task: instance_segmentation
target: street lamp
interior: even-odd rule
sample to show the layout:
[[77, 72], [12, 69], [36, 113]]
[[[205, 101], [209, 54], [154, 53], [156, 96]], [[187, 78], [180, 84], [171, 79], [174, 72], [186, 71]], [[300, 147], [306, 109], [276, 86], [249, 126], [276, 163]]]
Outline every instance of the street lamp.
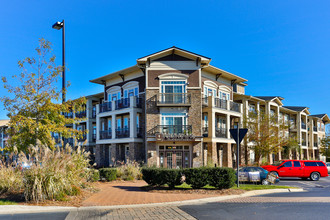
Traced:
[[63, 104], [66, 100], [65, 91], [66, 87], [65, 74], [65, 68], [66, 70], [65, 63], [65, 24], [64, 20], [61, 22], [56, 22], [53, 26], [52, 24], [52, 28], [58, 30], [62, 29], [62, 65], [63, 69], [62, 74], [62, 102]]

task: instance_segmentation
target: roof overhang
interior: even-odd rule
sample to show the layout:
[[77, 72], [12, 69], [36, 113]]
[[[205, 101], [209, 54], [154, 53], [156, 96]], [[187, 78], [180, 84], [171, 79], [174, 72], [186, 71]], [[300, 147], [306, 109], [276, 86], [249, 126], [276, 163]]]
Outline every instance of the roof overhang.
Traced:
[[216, 74], [221, 74], [221, 76], [230, 80], [235, 80], [235, 83], [239, 83], [240, 84], [244, 83], [246, 86], [245, 82], [247, 82], [247, 80], [243, 78], [226, 71], [211, 65], [209, 65], [203, 68], [203, 70], [205, 70], [211, 73]]
[[135, 66], [132, 66], [122, 70], [108, 74], [104, 76], [91, 80], [90, 81], [90, 82], [99, 84], [104, 85], [106, 81], [117, 77], [121, 75], [124, 75], [128, 73], [140, 70], [140, 67], [136, 66], [138, 65], [133, 65]]

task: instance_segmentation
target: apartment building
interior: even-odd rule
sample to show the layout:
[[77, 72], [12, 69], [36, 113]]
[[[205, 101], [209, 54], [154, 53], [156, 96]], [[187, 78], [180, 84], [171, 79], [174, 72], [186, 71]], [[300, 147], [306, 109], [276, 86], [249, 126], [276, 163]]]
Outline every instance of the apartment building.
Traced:
[[[105, 167], [115, 165], [118, 161], [122, 162], [137, 161], [146, 162], [150, 165], [169, 168], [185, 167], [198, 167], [206, 165], [232, 167], [236, 165], [236, 145], [229, 132], [229, 128], [244, 127], [243, 120], [251, 112], [262, 110], [268, 114], [276, 116], [278, 121], [284, 121], [289, 126], [284, 135], [288, 137], [296, 137], [299, 144], [299, 150], [287, 152], [282, 151], [277, 154], [269, 155], [270, 162], [287, 158], [298, 158], [299, 152], [307, 159], [319, 159], [320, 140], [325, 136], [325, 125], [330, 123], [329, 116], [325, 114], [311, 115], [308, 107], [288, 106], [283, 105], [284, 98], [277, 96], [253, 96], [245, 94], [247, 80], [211, 65], [211, 58], [176, 47], [173, 47], [139, 58], [133, 66], [89, 81], [103, 86], [104, 92], [86, 97], [87, 101], [84, 111], [76, 113], [68, 113], [66, 117], [87, 119], [71, 126], [82, 131], [88, 130], [88, 134], [78, 141], [90, 150], [98, 167]], [[255, 155], [251, 148], [253, 144], [244, 140], [240, 149], [241, 163], [255, 163]], [[65, 142], [74, 145], [73, 139], [66, 139]], [[57, 134], [53, 134], [55, 138], [60, 139]]]
[[8, 133], [7, 135], [6, 131], [8, 127], [9, 120], [0, 120], [0, 153], [3, 154], [2, 148], [3, 149], [6, 145], [6, 144], [8, 137]]

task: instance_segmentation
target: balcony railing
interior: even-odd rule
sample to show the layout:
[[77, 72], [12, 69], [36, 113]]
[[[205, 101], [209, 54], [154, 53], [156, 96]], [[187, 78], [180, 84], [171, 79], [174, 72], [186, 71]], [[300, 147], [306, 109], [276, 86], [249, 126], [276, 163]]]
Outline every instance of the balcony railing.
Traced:
[[130, 131], [129, 127], [124, 127], [126, 128], [117, 128], [116, 131], [116, 138], [128, 138], [130, 135]]
[[223, 138], [227, 138], [227, 132], [225, 128], [216, 128], [215, 131], [215, 136], [218, 137]]
[[73, 118], [73, 112], [64, 112], [63, 115], [67, 118]]
[[208, 137], [208, 127], [204, 127], [202, 128], [203, 136], [204, 137]]
[[92, 118], [96, 118], [96, 106], [93, 106], [92, 113]]
[[130, 98], [123, 98], [115, 101], [115, 109], [117, 110], [127, 108], [131, 107], [130, 106]]
[[203, 97], [202, 100], [202, 105], [207, 106], [208, 106], [208, 97]]
[[183, 93], [161, 93], [159, 94], [158, 95], [157, 104], [160, 105], [191, 105], [191, 94]]
[[306, 130], [306, 124], [302, 123], [301, 126], [302, 129]]
[[106, 130], [100, 131], [100, 139], [102, 140], [107, 139], [111, 139], [112, 137], [112, 133], [111, 128], [110, 130]]
[[230, 101], [230, 110], [233, 111], [241, 113], [240, 112], [240, 105], [241, 104]]
[[149, 132], [148, 130], [148, 135], [155, 135], [156, 133], [165, 134], [173, 134], [175, 135], [180, 134], [191, 135], [192, 133], [192, 125], [158, 125], [152, 129]]
[[314, 147], [318, 147], [318, 143], [314, 143]]
[[95, 142], [96, 142], [96, 133], [93, 133], [92, 136], [92, 141]]
[[107, 112], [112, 110], [112, 102], [105, 102], [101, 104], [99, 104], [99, 111], [100, 113]]
[[317, 132], [317, 126], [313, 126], [313, 131]]
[[306, 146], [306, 141], [302, 141], [302, 146]]
[[227, 100], [219, 99], [220, 98], [216, 98], [215, 97], [214, 102], [215, 107], [216, 107], [223, 109], [227, 109]]
[[78, 118], [85, 118], [86, 116], [86, 110], [82, 111], [75, 113], [75, 117]]

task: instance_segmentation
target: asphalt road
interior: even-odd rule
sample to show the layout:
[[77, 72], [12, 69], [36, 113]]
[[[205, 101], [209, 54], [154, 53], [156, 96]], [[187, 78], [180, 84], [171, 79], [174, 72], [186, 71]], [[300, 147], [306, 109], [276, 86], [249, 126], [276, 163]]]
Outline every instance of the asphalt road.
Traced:
[[322, 178], [316, 182], [308, 180], [303, 180], [296, 178], [282, 178], [278, 185], [286, 185], [300, 187], [307, 191], [303, 192], [296, 192], [280, 193], [258, 196], [235, 199], [201, 205], [192, 205], [178, 207], [182, 210], [196, 218], [201, 220], [205, 219], [209, 220], [216, 219], [218, 220], [223, 219], [265, 219], [269, 220], [274, 219], [278, 220], [279, 219], [297, 219], [301, 220], [306, 219], [330, 219], [330, 177]]

